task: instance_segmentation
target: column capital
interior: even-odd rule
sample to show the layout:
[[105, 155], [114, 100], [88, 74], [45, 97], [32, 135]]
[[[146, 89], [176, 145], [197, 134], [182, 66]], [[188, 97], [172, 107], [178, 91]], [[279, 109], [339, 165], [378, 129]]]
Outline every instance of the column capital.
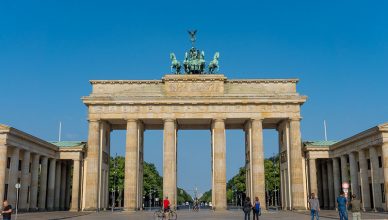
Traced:
[[176, 122], [176, 119], [174, 118], [164, 118], [163, 121], [166, 122]]
[[225, 118], [213, 118], [212, 121], [215, 122], [223, 122], [227, 119]]
[[128, 122], [137, 122], [140, 120], [136, 118], [126, 118], [125, 120]]
[[263, 118], [257, 117], [255, 118], [251, 118], [250, 120], [251, 122], [256, 121], [260, 121], [261, 122], [265, 119]]
[[102, 120], [98, 119], [88, 119], [88, 122], [100, 122]]
[[288, 119], [288, 121], [301, 121], [302, 119], [302, 117], [291, 117], [286, 119]]

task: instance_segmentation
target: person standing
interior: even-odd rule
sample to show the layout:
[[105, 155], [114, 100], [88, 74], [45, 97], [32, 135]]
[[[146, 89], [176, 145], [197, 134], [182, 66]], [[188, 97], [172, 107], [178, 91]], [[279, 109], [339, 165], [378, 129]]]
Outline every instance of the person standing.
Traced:
[[163, 201], [163, 208], [165, 213], [169, 211], [170, 209], [170, 202], [167, 196], [166, 196], [164, 200]]
[[355, 194], [353, 194], [352, 197], [351, 205], [352, 217], [353, 220], [361, 220], [361, 201], [357, 198]]
[[11, 220], [12, 208], [12, 206], [8, 204], [8, 202], [9, 201], [5, 200], [3, 202], [3, 208], [2, 212], [1, 212], [3, 216], [3, 220]]
[[252, 209], [253, 209], [253, 220], [255, 220], [256, 217], [256, 220], [259, 220], [259, 216], [261, 215], [261, 208], [259, 200], [258, 196], [257, 198], [256, 196], [254, 205]]
[[310, 210], [311, 220], [314, 220], [315, 215], [316, 216], [316, 220], [319, 220], [319, 216], [320, 206], [319, 201], [316, 197], [314, 192], [313, 194], [312, 192], [311, 197], [309, 200]]
[[243, 209], [245, 216], [245, 220], [250, 220], [250, 213], [252, 209], [252, 205], [249, 197], [246, 197], [244, 204]]
[[340, 220], [348, 220], [348, 215], [347, 210], [348, 202], [343, 191], [342, 190], [339, 197], [337, 197], [337, 204]]

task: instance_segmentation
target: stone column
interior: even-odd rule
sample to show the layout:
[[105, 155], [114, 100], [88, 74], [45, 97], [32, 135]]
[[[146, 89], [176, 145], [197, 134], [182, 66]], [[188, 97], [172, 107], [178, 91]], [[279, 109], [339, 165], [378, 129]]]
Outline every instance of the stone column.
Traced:
[[318, 199], [320, 197], [318, 189], [317, 178], [316, 160], [317, 159], [309, 158], [309, 170], [310, 188], [310, 194], [312, 193], [316, 193], [315, 194]]
[[176, 207], [177, 203], [176, 199], [177, 197], [177, 181], [176, 177], [177, 165], [177, 160], [176, 137], [176, 123], [174, 119], [166, 119], [164, 122], [164, 138], [163, 161], [163, 190], [164, 196], [168, 196], [172, 207]]
[[[136, 205], [137, 191], [138, 166], [138, 121], [133, 119], [127, 120], [126, 143], [125, 165], [124, 198], [124, 209], [128, 211], [132, 209], [132, 211], [137, 209]], [[165, 175], [164, 178], [165, 180]]]
[[54, 205], [54, 209], [56, 210], [60, 210], [60, 198], [61, 186], [61, 179], [62, 161], [58, 160], [57, 162], [56, 169], [55, 187]]
[[67, 173], [66, 180], [66, 188], [65, 205], [65, 210], [69, 210], [70, 206], [70, 200], [71, 190], [70, 192], [71, 186], [71, 167], [69, 163], [69, 161], [67, 161], [66, 166], [66, 175]]
[[66, 178], [67, 176], [66, 161], [64, 161], [62, 162], [61, 171], [61, 184], [60, 201], [60, 210], [65, 210], [65, 206], [66, 190], [66, 185], [67, 181]]
[[384, 182], [384, 188], [385, 196], [386, 200], [384, 209], [386, 210], [384, 211], [388, 211], [388, 201], [387, 203], [388, 195], [388, 142], [382, 145], [382, 160], [383, 164]]
[[[214, 157], [213, 164], [213, 188], [214, 193], [213, 204], [213, 208], [218, 211], [221, 210], [226, 210], [227, 205], [226, 196], [226, 145], [225, 128], [225, 124], [224, 119], [215, 119], [212, 124], [213, 146], [213, 159]], [[253, 170], [250, 172], [253, 173]]]
[[85, 198], [85, 203], [84, 211], [93, 211], [97, 210], [98, 195], [98, 191], [99, 185], [98, 187], [99, 163], [100, 136], [100, 122], [97, 120], [89, 120], [88, 148], [85, 167], [86, 167], [85, 178], [86, 186], [84, 190]]
[[78, 160], [74, 160], [73, 169], [72, 189], [72, 195], [71, 206], [70, 211], [79, 211], [79, 202], [80, 196], [79, 198], [80, 192], [80, 161]]
[[351, 186], [352, 194], [356, 194], [359, 198], [360, 197], [358, 179], [358, 166], [356, 160], [356, 152], [351, 152], [349, 155], [349, 162]]
[[381, 189], [380, 184], [379, 167], [379, 163], [377, 151], [375, 147], [370, 147], [369, 149], [369, 153], [371, 164], [371, 170], [372, 186], [374, 210], [377, 211], [381, 211], [383, 210], [382, 201]]
[[30, 156], [31, 156], [30, 152], [26, 151], [24, 151], [23, 158], [21, 166], [21, 185], [19, 199], [19, 209], [22, 211], [28, 211], [28, 201], [30, 181]]
[[[252, 179], [252, 190], [253, 188], [252, 203], [257, 195], [258, 199], [259, 197], [259, 201], [265, 201], [265, 185], [264, 162], [264, 157], [263, 138], [263, 134], [262, 119], [254, 119], [251, 121], [252, 125], [252, 173], [251, 171]], [[262, 209], [266, 209], [266, 202], [261, 202]]]
[[341, 181], [342, 179], [341, 186], [341, 190], [342, 188], [342, 183], [344, 182], [348, 182], [349, 184], [348, 168], [347, 163], [347, 159], [346, 155], [343, 155], [339, 158], [341, 158]]
[[7, 163], [8, 155], [7, 157], [8, 146], [4, 144], [0, 144], [0, 184], [0, 199], [1, 201], [4, 197], [5, 191], [5, 179], [7, 167]]
[[12, 205], [12, 207], [15, 207], [16, 201], [16, 190], [15, 186], [17, 182], [18, 184], [19, 170], [19, 156], [20, 150], [17, 148], [13, 148], [12, 151], [10, 166], [9, 170], [8, 185], [8, 198], [7, 198], [10, 205]]
[[[305, 190], [306, 190], [304, 182], [303, 175], [304, 170], [303, 163], [301, 142], [300, 125], [300, 119], [291, 119], [290, 122], [290, 164], [292, 171], [291, 179], [292, 197], [292, 208], [294, 209], [305, 210], [307, 207], [307, 203], [305, 195]], [[300, 175], [294, 175], [298, 173]]]
[[47, 174], [48, 158], [45, 156], [44, 155], [41, 159], [41, 166], [40, 181], [39, 200], [39, 210], [41, 211], [45, 211], [46, 209], [46, 203], [47, 185]]
[[328, 160], [327, 164], [328, 180], [329, 200], [329, 207], [330, 209], [334, 209], [335, 205], [334, 192], [333, 175], [333, 166], [330, 160], [329, 162]]
[[48, 182], [47, 201], [47, 209], [50, 211], [54, 210], [54, 206], [55, 188], [55, 179], [56, 163], [56, 159], [51, 158], [50, 160], [49, 171]]
[[317, 177], [318, 193], [319, 196], [318, 197], [321, 208], [322, 207], [324, 203], [323, 200], [323, 190], [322, 181], [323, 183], [322, 176], [322, 169], [321, 160], [316, 161], [318, 162], [318, 168]]
[[31, 172], [31, 186], [30, 207], [30, 211], [37, 211], [38, 207], [37, 208], [38, 192], [39, 174], [39, 163], [40, 155], [36, 154], [35, 153], [32, 157]]
[[332, 159], [333, 163], [333, 171], [334, 189], [334, 203], [335, 207], [337, 206], [336, 199], [339, 195], [341, 190], [341, 185], [342, 185], [340, 180], [341, 176], [340, 175], [340, 171], [339, 158], [334, 158]]
[[323, 185], [322, 183], [323, 193], [323, 205], [325, 209], [328, 209], [329, 207], [329, 196], [328, 179], [328, 174], [327, 165], [326, 161], [322, 163], [322, 177]]
[[360, 175], [362, 199], [362, 205], [365, 212], [365, 210], [369, 210], [371, 209], [370, 196], [369, 182], [368, 175], [368, 169], [367, 160], [365, 156], [365, 152], [364, 150], [360, 150], [359, 152], [358, 150], [359, 159], [360, 171]]

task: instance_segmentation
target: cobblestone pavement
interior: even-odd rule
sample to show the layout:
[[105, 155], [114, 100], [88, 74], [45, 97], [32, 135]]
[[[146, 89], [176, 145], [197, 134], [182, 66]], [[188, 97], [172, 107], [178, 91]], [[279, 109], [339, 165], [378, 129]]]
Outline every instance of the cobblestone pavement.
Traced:
[[[97, 213], [93, 212], [90, 213], [86, 212], [73, 213], [75, 212], [54, 212], [32, 213], [19, 214], [18, 220], [29, 220], [60, 219], [90, 220], [108, 219], [139, 220], [153, 220], [153, 212], [147, 211], [142, 212], [101, 212]], [[207, 220], [224, 219], [236, 220], [237, 219], [244, 219], [243, 213], [240, 211], [215, 212], [207, 210], [198, 212], [178, 211], [178, 219], [190, 220], [199, 219]], [[309, 212], [298, 212], [280, 211], [278, 212], [270, 212], [264, 213], [260, 218], [261, 220], [266, 219], [274, 219], [297, 220], [310, 220]], [[362, 213], [362, 220], [373, 219], [388, 219], [388, 213]], [[321, 211], [320, 215], [322, 220], [329, 219], [338, 219], [338, 214], [334, 211]], [[351, 213], [349, 213], [349, 219], [351, 219]], [[16, 219], [14, 215], [12, 219]]]

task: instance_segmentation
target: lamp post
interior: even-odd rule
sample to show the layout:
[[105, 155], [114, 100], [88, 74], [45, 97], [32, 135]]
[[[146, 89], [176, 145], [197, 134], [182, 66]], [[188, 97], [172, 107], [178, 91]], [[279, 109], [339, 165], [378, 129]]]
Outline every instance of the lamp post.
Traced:
[[117, 152], [114, 159], [114, 172], [113, 170], [114, 176], [113, 182], [112, 195], [112, 204], [111, 209], [112, 213], [114, 211], [115, 203], [115, 198], [116, 188], [116, 184], [117, 168]]
[[15, 220], [17, 219], [18, 215], [18, 208], [19, 196], [19, 192], [21, 185], [20, 183], [16, 183], [15, 185], [16, 191], [16, 211]]

